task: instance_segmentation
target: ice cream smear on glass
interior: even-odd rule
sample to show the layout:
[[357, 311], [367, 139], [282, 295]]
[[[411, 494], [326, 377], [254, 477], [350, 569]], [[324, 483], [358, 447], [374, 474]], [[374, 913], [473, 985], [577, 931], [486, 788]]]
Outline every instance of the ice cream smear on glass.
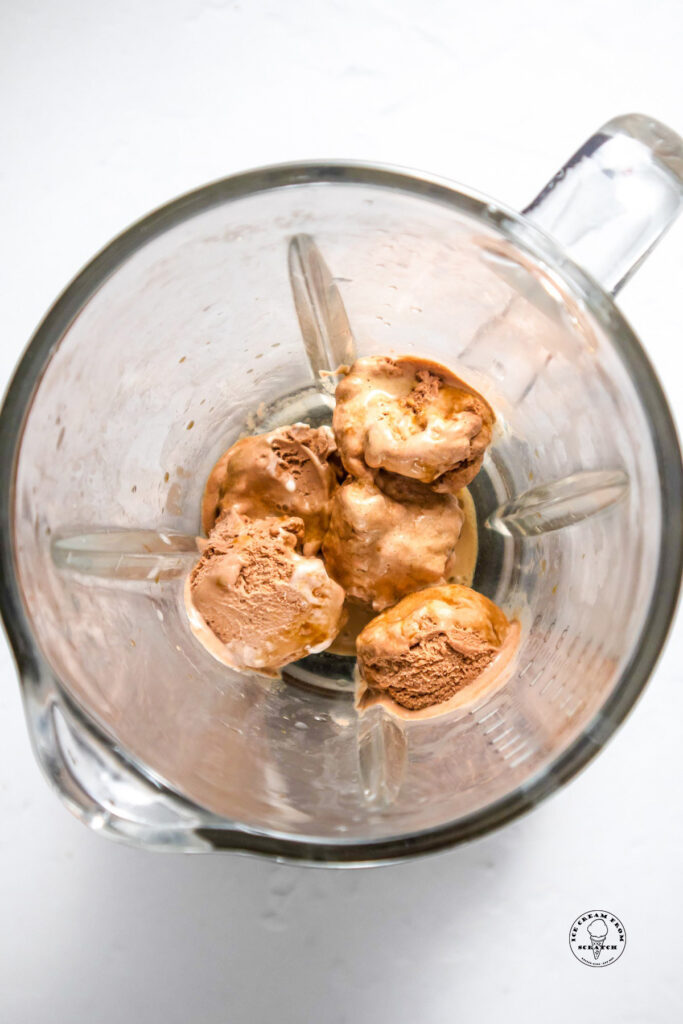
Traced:
[[357, 705], [361, 709], [377, 702], [406, 717], [438, 714], [474, 697], [499, 680], [516, 644], [518, 629], [493, 602], [470, 589], [477, 555], [476, 511], [466, 486], [480, 470], [496, 417], [486, 400], [445, 366], [415, 357], [374, 356], [340, 369], [331, 429], [298, 423], [236, 441], [217, 461], [206, 484], [202, 504], [202, 527], [209, 537], [198, 541], [201, 556], [186, 582], [185, 603], [193, 633], [215, 657], [238, 670], [276, 677], [285, 665], [326, 649], [338, 655], [357, 654]]

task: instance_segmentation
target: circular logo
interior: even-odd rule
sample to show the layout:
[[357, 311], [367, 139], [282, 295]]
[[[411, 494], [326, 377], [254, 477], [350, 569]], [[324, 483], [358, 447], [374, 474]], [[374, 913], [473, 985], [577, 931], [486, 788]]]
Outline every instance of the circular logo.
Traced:
[[569, 942], [572, 953], [580, 962], [590, 967], [604, 967], [612, 964], [623, 954], [626, 943], [626, 932], [620, 919], [610, 912], [601, 910], [592, 910], [581, 914], [572, 924], [569, 935]]

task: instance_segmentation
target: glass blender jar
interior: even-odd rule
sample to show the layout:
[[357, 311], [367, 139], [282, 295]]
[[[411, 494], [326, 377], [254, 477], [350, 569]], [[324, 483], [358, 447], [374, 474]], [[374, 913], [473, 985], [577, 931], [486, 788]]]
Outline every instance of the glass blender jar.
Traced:
[[[672, 618], [681, 574], [682, 470], [674, 426], [657, 378], [612, 297], [679, 212], [683, 191], [683, 142], [653, 119], [632, 115], [608, 123], [581, 148], [522, 215], [440, 179], [374, 166], [335, 163], [286, 165], [246, 173], [206, 186], [159, 209], [118, 237], [83, 270], [48, 312], [19, 365], [2, 410], [1, 609], [17, 662], [35, 755], [67, 806], [94, 829], [148, 848], [193, 851], [238, 849], [292, 859], [339, 864], [382, 862], [436, 849], [493, 829], [534, 805], [585, 766], [624, 718], [648, 679]], [[212, 659], [191, 635], [183, 604], [183, 580], [195, 560], [202, 489], [214, 461], [239, 435], [297, 421], [329, 422], [333, 399], [322, 371], [361, 355], [414, 352], [446, 364], [485, 394], [502, 426], [471, 489], [477, 508], [480, 552], [474, 586], [521, 620], [522, 636], [515, 669], [504, 687], [456, 714], [402, 723], [378, 708], [355, 713], [349, 660], [321, 654], [288, 667], [277, 682], [237, 673]]]

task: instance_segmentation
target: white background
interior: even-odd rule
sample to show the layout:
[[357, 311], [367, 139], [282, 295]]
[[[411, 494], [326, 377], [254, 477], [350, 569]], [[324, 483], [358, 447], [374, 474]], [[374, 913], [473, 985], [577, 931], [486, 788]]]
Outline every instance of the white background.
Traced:
[[[595, 763], [565, 790], [507, 829], [447, 854], [385, 869], [337, 872], [280, 866], [235, 856], [193, 857], [149, 855], [109, 843], [74, 821], [47, 788], [31, 756], [11, 656], [0, 651], [0, 1019], [8, 1024], [231, 1022], [454, 1022], [468, 1018], [517, 1022], [664, 1024], [683, 1019], [680, 958], [683, 833], [681, 750], [683, 636], [679, 626], [634, 714]], [[5, 381], [38, 320], [70, 276], [115, 233], [154, 206], [207, 180], [263, 163], [322, 156], [396, 162], [453, 177], [517, 206], [523, 206], [580, 142], [606, 119], [633, 110], [650, 113], [683, 132], [680, 50], [683, 16], [681, 0], [480, 1], [466, 6], [456, 0], [241, 0], [119, 0], [111, 4], [57, 0], [3, 0], [0, 4], [0, 233], [0, 375]], [[683, 222], [676, 226], [619, 299], [665, 382], [680, 422], [683, 411], [680, 305]], [[625, 922], [629, 944], [618, 964], [591, 971], [572, 958], [566, 938], [573, 918], [593, 907], [612, 909]]]

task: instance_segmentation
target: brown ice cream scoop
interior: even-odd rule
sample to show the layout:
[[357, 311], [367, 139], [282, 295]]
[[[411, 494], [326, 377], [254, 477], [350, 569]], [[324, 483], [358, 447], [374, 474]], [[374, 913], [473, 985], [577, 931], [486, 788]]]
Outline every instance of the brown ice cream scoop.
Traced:
[[296, 516], [304, 521], [304, 554], [311, 555], [318, 552], [329, 518], [329, 503], [336, 481], [336, 470], [329, 460], [336, 447], [330, 427], [312, 428], [305, 424], [294, 424], [265, 434], [247, 437], [236, 442], [216, 463], [208, 479], [202, 502], [202, 528], [207, 535], [222, 512], [231, 509], [251, 519], [273, 516]]
[[377, 356], [359, 359], [336, 388], [336, 405], [333, 416], [333, 429], [342, 460], [348, 472], [359, 478], [372, 478], [379, 469], [430, 484], [437, 491], [455, 493], [469, 483], [480, 469], [485, 451], [490, 442], [495, 415], [485, 399], [445, 367], [432, 361], [409, 356], [394, 358]]
[[359, 703], [360, 708], [389, 698], [402, 708], [417, 711], [448, 701], [461, 691], [482, 680], [485, 673], [493, 680], [497, 663], [493, 664], [510, 638], [517, 635], [502, 610], [484, 596], [469, 588], [454, 584], [429, 588], [409, 595], [393, 607], [374, 618], [361, 632], [357, 640], [357, 653], [360, 684]]
[[458, 498], [448, 494], [437, 494], [423, 484], [406, 478], [379, 478], [384, 490], [369, 480], [347, 479], [332, 498], [329, 528], [323, 540], [322, 552], [328, 572], [346, 591], [348, 596], [379, 611], [393, 604], [408, 593], [431, 584], [448, 582], [454, 567], [455, 551], [464, 517]]
[[324, 649], [332, 642], [341, 625], [344, 590], [328, 576], [321, 558], [305, 556], [300, 552], [305, 526], [300, 518], [265, 518], [252, 521], [231, 510], [220, 518], [203, 547], [201, 558], [190, 575], [188, 612], [193, 631], [217, 657], [238, 670], [249, 670], [273, 677], [283, 665]]

